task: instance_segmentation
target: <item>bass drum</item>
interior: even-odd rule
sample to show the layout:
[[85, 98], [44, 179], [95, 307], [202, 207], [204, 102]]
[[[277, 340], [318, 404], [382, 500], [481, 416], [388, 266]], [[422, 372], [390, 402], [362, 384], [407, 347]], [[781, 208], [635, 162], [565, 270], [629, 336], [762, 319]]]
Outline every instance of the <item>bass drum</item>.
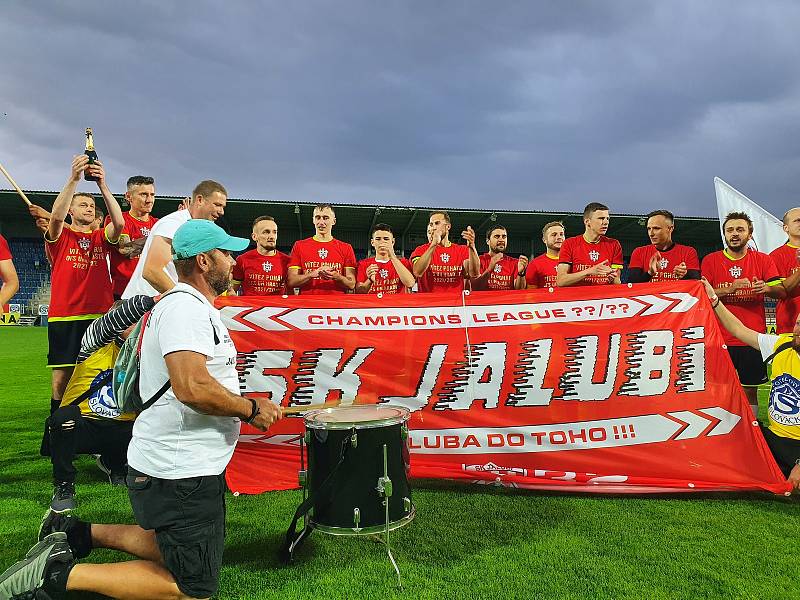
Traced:
[[308, 467], [306, 485], [309, 497], [314, 499], [310, 520], [312, 527], [333, 535], [363, 535], [384, 532], [387, 527], [386, 501], [388, 504], [388, 529], [393, 530], [411, 521], [415, 514], [408, 482], [409, 456], [407, 423], [411, 414], [405, 408], [386, 405], [362, 405], [314, 410], [304, 416], [308, 452]]

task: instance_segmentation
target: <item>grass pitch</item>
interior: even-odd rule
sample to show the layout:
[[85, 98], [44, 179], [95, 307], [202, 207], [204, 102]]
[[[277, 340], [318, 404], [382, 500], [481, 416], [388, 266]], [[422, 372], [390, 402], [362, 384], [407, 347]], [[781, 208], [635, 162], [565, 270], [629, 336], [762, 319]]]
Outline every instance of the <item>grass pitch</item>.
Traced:
[[[392, 534], [393, 549], [403, 577], [404, 591], [395, 590], [395, 577], [381, 545], [365, 539], [334, 538], [314, 531], [292, 566], [284, 567], [277, 561], [276, 550], [301, 496], [298, 491], [276, 492], [255, 496], [228, 497], [228, 536], [218, 598], [494, 598], [799, 598], [798, 567], [800, 560], [800, 501], [763, 494], [615, 497], [545, 494], [441, 482], [416, 482], [413, 496], [418, 510], [416, 521]], [[46, 328], [0, 328], [0, 531], [0, 571], [22, 557], [35, 540], [36, 532], [51, 495], [50, 463], [37, 453], [49, 401], [49, 372], [44, 368], [47, 343]], [[90, 459], [78, 459], [78, 516], [96, 522], [133, 522], [125, 490], [110, 486]], [[98, 562], [127, 559], [126, 555], [98, 549], [89, 559]], [[98, 596], [74, 594], [69, 598], [94, 598]]]

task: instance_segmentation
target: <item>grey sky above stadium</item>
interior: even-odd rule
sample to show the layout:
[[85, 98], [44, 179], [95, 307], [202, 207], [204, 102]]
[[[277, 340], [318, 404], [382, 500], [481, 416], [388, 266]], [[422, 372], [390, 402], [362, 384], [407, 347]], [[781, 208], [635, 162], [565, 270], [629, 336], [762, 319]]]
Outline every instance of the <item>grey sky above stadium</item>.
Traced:
[[129, 174], [153, 174], [160, 194], [186, 195], [200, 178], [220, 179], [234, 197], [378, 204], [577, 211], [590, 201], [607, 202], [614, 212], [635, 214], [665, 207], [680, 215], [715, 215], [713, 176], [720, 176], [779, 217], [787, 207], [799, 204], [800, 162], [800, 4], [792, 2], [667, 1], [475, 2], [395, 2], [345, 1], [242, 3], [156, 1], [123, 3], [13, 0], [4, 3], [0, 23], [0, 55], [3, 59], [0, 93], [0, 160], [26, 189], [61, 189], [72, 154], [82, 151], [83, 127], [93, 126], [98, 153], [108, 168], [113, 191], [121, 191]]

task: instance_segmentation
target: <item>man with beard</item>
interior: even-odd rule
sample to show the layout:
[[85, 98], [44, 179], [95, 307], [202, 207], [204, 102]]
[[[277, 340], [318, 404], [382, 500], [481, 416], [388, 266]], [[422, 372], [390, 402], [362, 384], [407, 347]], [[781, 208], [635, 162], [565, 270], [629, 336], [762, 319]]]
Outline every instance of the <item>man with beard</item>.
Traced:
[[333, 237], [332, 231], [336, 221], [335, 213], [332, 206], [328, 204], [316, 205], [313, 211], [313, 221], [316, 233], [313, 237], [297, 241], [293, 246], [288, 269], [287, 282], [289, 288], [298, 288], [301, 294], [339, 294], [352, 291], [356, 284], [356, 260], [352, 246]]
[[760, 426], [766, 441], [778, 465], [796, 491], [800, 491], [800, 318], [796, 319], [792, 333], [773, 335], [749, 328], [723, 303], [709, 283], [704, 278], [703, 282], [713, 309], [724, 328], [749, 348], [758, 352], [761, 359], [771, 363], [771, 384], [768, 407], [768, 427]]
[[782, 282], [787, 294], [786, 298], [778, 301], [776, 311], [776, 330], [778, 334], [788, 333], [793, 330], [796, 319], [800, 314], [800, 265], [800, 208], [792, 208], [783, 215], [783, 228], [789, 238], [785, 244], [771, 252], [770, 256], [773, 260], [778, 270], [779, 275], [783, 278]]
[[[100, 525], [82, 521], [70, 513], [48, 512], [40, 531], [40, 541], [23, 559], [0, 576], [0, 597], [62, 598], [69, 590], [85, 590], [116, 598], [208, 598], [216, 594], [225, 538], [225, 494], [224, 471], [232, 455], [242, 421], [264, 431], [282, 416], [280, 408], [269, 399], [240, 397], [236, 365], [236, 349], [213, 301], [229, 287], [233, 259], [229, 253], [246, 249], [247, 239], [231, 237], [209, 220], [190, 220], [173, 234], [173, 261], [180, 281], [157, 302], [142, 333], [139, 382], [142, 398], [150, 398], [167, 380], [172, 384], [159, 401], [138, 414], [128, 451], [127, 487], [137, 525]], [[96, 548], [112, 548], [140, 558], [113, 564], [75, 563]]]
[[562, 221], [555, 221], [545, 224], [542, 230], [542, 240], [545, 246], [545, 252], [530, 262], [526, 272], [527, 288], [535, 288], [556, 287], [556, 282], [560, 251], [565, 239], [565, 229]]
[[233, 273], [232, 287], [235, 291], [241, 288], [240, 295], [251, 296], [281, 294], [287, 293], [286, 280], [289, 256], [277, 250], [278, 225], [272, 216], [260, 216], [254, 220], [252, 228], [252, 240], [256, 242], [256, 248], [244, 253], [237, 257]]
[[585, 231], [582, 235], [566, 239], [561, 247], [557, 272], [557, 285], [561, 287], [577, 285], [603, 285], [620, 283], [620, 275], [623, 265], [623, 255], [620, 243], [615, 239], [606, 236], [610, 220], [608, 207], [599, 203], [590, 203], [585, 207], [583, 216]]
[[466, 247], [449, 241], [451, 222], [448, 213], [444, 211], [435, 211], [430, 214], [427, 232], [429, 243], [418, 246], [411, 254], [412, 272], [417, 279], [419, 292], [454, 292], [461, 293], [464, 288], [464, 279], [476, 277], [480, 274], [480, 261], [475, 245], [475, 232], [469, 225], [460, 235], [467, 241]]
[[[107, 261], [109, 243], [116, 244], [124, 225], [121, 208], [106, 184], [105, 174], [101, 163], [89, 164], [87, 155], [79, 155], [73, 159], [70, 176], [65, 186], [54, 201], [52, 212], [44, 237], [46, 254], [51, 265], [51, 296], [48, 319], [48, 338], [49, 344], [48, 365], [52, 370], [52, 381], [51, 413], [59, 407], [67, 384], [75, 366], [82, 337], [92, 321], [105, 313], [113, 302], [111, 281]], [[93, 195], [75, 191], [84, 171], [98, 178], [97, 183], [112, 219], [106, 227], [92, 231], [91, 227], [95, 217], [95, 203]], [[64, 225], [67, 214], [71, 217], [71, 225]]]
[[138, 264], [140, 257], [137, 253], [132, 254], [130, 250], [132, 246], [144, 243], [158, 219], [151, 216], [155, 198], [154, 178], [144, 176], [133, 176], [128, 179], [125, 197], [131, 207], [129, 211], [123, 213], [125, 224], [118, 246], [110, 254], [110, 263], [114, 300], [120, 299]]
[[177, 273], [172, 262], [170, 245], [172, 238], [179, 227], [190, 219], [202, 219], [214, 221], [223, 216], [227, 201], [227, 191], [223, 185], [213, 180], [204, 180], [195, 187], [187, 208], [181, 208], [160, 219], [151, 230], [129, 282], [122, 295], [123, 300], [138, 295], [154, 296], [171, 289], [178, 281]]
[[496, 291], [500, 290], [525, 289], [526, 285], [525, 277], [528, 260], [526, 256], [521, 256], [517, 258], [505, 254], [508, 238], [506, 229], [501, 225], [496, 225], [487, 230], [486, 241], [490, 251], [480, 256], [480, 276], [471, 279], [472, 290], [491, 290]]
[[647, 217], [647, 233], [652, 244], [635, 248], [631, 256], [628, 272], [628, 283], [657, 282], [666, 280], [691, 279], [700, 279], [700, 267], [696, 251], [692, 247], [674, 243], [672, 239], [672, 234], [674, 230], [674, 217], [671, 212], [664, 210], [658, 210], [650, 213]]
[[[708, 255], [702, 260], [701, 269], [703, 275], [713, 287], [716, 295], [731, 313], [748, 328], [760, 332], [766, 332], [766, 321], [763, 301], [765, 296], [782, 299], [786, 294], [773, 260], [765, 254], [747, 247], [752, 236], [753, 224], [749, 216], [742, 212], [730, 212], [722, 223], [726, 248]], [[758, 415], [757, 386], [767, 381], [766, 369], [758, 350], [741, 341], [729, 331], [725, 330], [723, 334], [731, 359], [752, 409], [754, 417]]]
[[415, 283], [415, 279], [411, 271], [411, 265], [407, 259], [397, 257], [394, 250], [395, 240], [392, 229], [387, 223], [377, 223], [372, 229], [370, 236], [370, 242], [375, 252], [375, 256], [360, 261], [358, 265], [356, 292], [366, 294], [387, 294], [406, 293]]

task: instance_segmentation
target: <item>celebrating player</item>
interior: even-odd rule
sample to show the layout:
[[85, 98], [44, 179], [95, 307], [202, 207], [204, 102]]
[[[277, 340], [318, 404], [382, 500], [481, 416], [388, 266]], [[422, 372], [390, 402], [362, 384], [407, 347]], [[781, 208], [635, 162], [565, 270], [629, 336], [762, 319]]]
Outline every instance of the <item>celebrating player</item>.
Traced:
[[777, 268], [787, 294], [786, 298], [778, 300], [776, 315], [777, 334], [792, 332], [797, 318], [800, 313], [800, 271], [800, 208], [792, 208], [783, 215], [783, 228], [788, 237], [788, 241], [782, 246], [769, 253]]
[[561, 247], [557, 275], [557, 285], [562, 287], [577, 285], [603, 285], [620, 283], [620, 274], [623, 264], [622, 248], [618, 241], [605, 235], [610, 221], [609, 208], [601, 203], [589, 203], [584, 210], [584, 218], [585, 232], [581, 235], [566, 239]]
[[282, 294], [286, 293], [286, 281], [289, 256], [277, 250], [278, 227], [274, 218], [266, 215], [257, 217], [253, 223], [251, 236], [257, 247], [238, 256], [233, 271], [232, 289], [237, 290], [241, 287], [240, 295], [263, 295]]
[[526, 285], [525, 277], [528, 260], [526, 256], [521, 256], [517, 258], [505, 254], [508, 241], [507, 230], [501, 225], [495, 225], [486, 232], [486, 240], [490, 251], [480, 256], [480, 276], [471, 280], [473, 290], [501, 290], [524, 289]]
[[452, 243], [449, 239], [451, 224], [449, 215], [442, 210], [431, 213], [427, 229], [429, 243], [418, 246], [411, 254], [414, 275], [417, 279], [419, 292], [462, 292], [465, 277], [477, 277], [480, 272], [480, 260], [475, 247], [475, 233], [469, 225], [461, 235], [467, 242], [466, 246]]
[[385, 293], [391, 294], [407, 292], [415, 283], [415, 279], [411, 271], [412, 266], [406, 258], [397, 258], [394, 248], [395, 239], [391, 227], [383, 222], [372, 227], [370, 242], [375, 251], [375, 256], [359, 261], [357, 275], [356, 293], [372, 294]]
[[672, 234], [674, 230], [674, 217], [672, 213], [666, 210], [658, 210], [650, 213], [647, 218], [647, 232], [652, 244], [635, 248], [631, 256], [628, 273], [628, 282], [635, 283], [682, 279], [700, 279], [700, 267], [697, 254], [694, 248], [674, 243], [672, 239]]
[[528, 264], [526, 275], [527, 288], [534, 288], [555, 287], [560, 251], [565, 239], [565, 229], [562, 221], [555, 221], [545, 224], [542, 230], [542, 240], [545, 246], [545, 253], [537, 257]]

